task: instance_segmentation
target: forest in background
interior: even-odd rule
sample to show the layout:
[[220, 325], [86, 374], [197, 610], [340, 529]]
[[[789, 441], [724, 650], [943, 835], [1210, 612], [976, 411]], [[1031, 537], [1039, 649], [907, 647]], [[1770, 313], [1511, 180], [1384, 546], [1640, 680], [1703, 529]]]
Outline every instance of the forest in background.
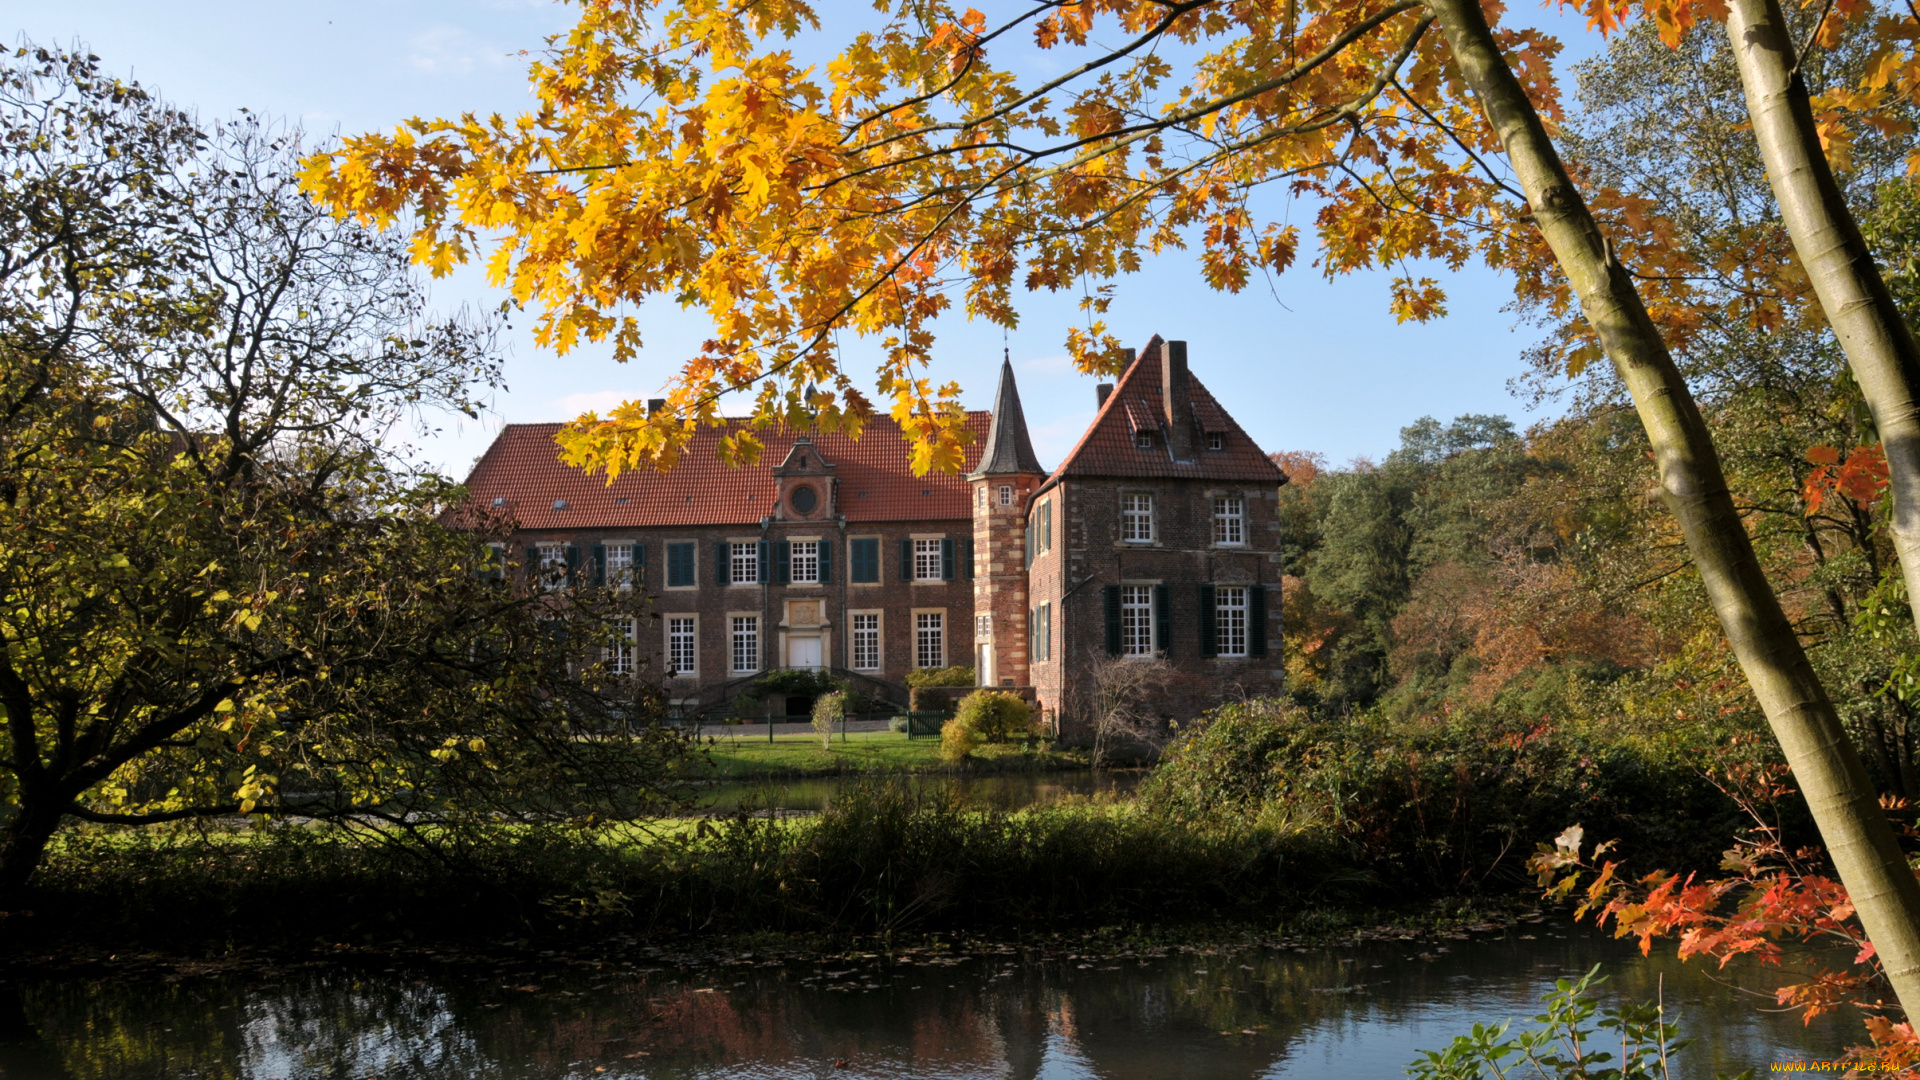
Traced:
[[[1286, 579], [1286, 650], [1292, 700], [1325, 719], [1368, 712], [1393, 722], [1464, 713], [1511, 725], [1558, 721], [1602, 726], [1617, 734], [1716, 746], [1765, 726], [1702, 590], [1672, 516], [1658, 503], [1652, 455], [1642, 427], [1608, 364], [1582, 364], [1575, 349], [1577, 310], [1521, 299], [1514, 314], [1545, 332], [1514, 392], [1535, 402], [1557, 398], [1565, 412], [1523, 431], [1501, 415], [1416, 420], [1386, 459], [1335, 466], [1309, 451], [1273, 455], [1291, 479], [1280, 495]], [[1693, 270], [1681, 283], [1640, 274], [1703, 408], [1758, 554], [1884, 792], [1904, 798], [1917, 795], [1913, 631], [1887, 528], [1886, 470], [1871, 416], [1829, 331], [1806, 306], [1781, 302], [1807, 287], [1796, 265], [1783, 256], [1783, 230], [1746, 118], [1738, 75], [1723, 37], [1696, 34], [1669, 50], [1647, 24], [1620, 33], [1605, 55], [1578, 67], [1577, 99], [1561, 134], [1571, 165], [1619, 207], [1621, 233], [1673, 250]], [[1904, 171], [1913, 136], [1890, 125], [1838, 143], [1843, 184], [1910, 323], [1920, 308], [1920, 198]], [[1813, 63], [1859, 65], [1863, 51], [1844, 45]]]

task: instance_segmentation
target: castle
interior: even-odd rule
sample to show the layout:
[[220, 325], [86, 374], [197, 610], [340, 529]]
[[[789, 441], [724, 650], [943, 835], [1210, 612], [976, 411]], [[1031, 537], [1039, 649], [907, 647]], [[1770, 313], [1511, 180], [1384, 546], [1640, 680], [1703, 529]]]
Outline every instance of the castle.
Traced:
[[560, 424], [509, 424], [477, 463], [466, 484], [472, 497], [517, 521], [512, 544], [530, 569], [573, 573], [594, 586], [642, 588], [652, 597], [658, 624], [635, 626], [633, 649], [608, 659], [615, 671], [663, 670], [670, 699], [683, 708], [711, 708], [772, 668], [826, 668], [870, 693], [898, 689], [910, 670], [972, 664], [979, 685], [1030, 688], [1066, 737], [1083, 733], [1102, 664], [1161, 656], [1168, 672], [1150, 707], [1156, 716], [1182, 720], [1225, 698], [1276, 692], [1281, 684], [1277, 496], [1285, 477], [1188, 369], [1185, 343], [1154, 338], [1113, 384], [1100, 384], [1098, 416], [1062, 462], [1049, 472], [1034, 456], [1010, 362], [1003, 365], [994, 410], [967, 415], [974, 434], [964, 475], [912, 475], [908, 447], [891, 421], [875, 418], [858, 441], [837, 434], [769, 433], [761, 465], [729, 469], [716, 452], [729, 427], [704, 428], [666, 474], [625, 474], [611, 484], [559, 462], [554, 440]]

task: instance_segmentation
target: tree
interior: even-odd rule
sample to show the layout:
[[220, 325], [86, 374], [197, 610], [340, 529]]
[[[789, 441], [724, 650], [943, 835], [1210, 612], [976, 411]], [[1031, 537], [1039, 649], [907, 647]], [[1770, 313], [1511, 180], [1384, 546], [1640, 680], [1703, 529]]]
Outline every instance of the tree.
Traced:
[[293, 185], [297, 140], [250, 117], [205, 131], [141, 89], [105, 76], [92, 56], [26, 48], [0, 68], [0, 128], [13, 162], [0, 191], [0, 627], [0, 905], [17, 903], [55, 830], [70, 820], [132, 825], [243, 814], [291, 815], [406, 833], [511, 815], [632, 814], [662, 804], [676, 740], [644, 728], [632, 684], [579, 668], [642, 611], [633, 600], [585, 595], [570, 598], [504, 581], [504, 559], [480, 543], [506, 531], [441, 479], [412, 473], [378, 446], [389, 423], [408, 409], [468, 407], [471, 387], [495, 371], [487, 326], [457, 319], [430, 324], [403, 243], [337, 221], [308, 204]]
[[[639, 343], [637, 323], [609, 309], [662, 292], [707, 307], [717, 331], [652, 418], [635, 406], [579, 420], [561, 439], [570, 461], [608, 470], [666, 465], [725, 388], [757, 386], [760, 416], [852, 428], [871, 408], [834, 361], [835, 330], [887, 335], [880, 385], [927, 467], [951, 467], [960, 454], [952, 392], [913, 377], [932, 340], [927, 325], [960, 292], [969, 314], [1012, 324], [1012, 281], [1050, 290], [1133, 271], [1147, 254], [1198, 240], [1207, 281], [1228, 290], [1295, 261], [1298, 231], [1254, 211], [1252, 191], [1276, 180], [1322, 201], [1315, 221], [1328, 273], [1428, 256], [1458, 264], [1477, 257], [1575, 305], [1631, 396], [1652, 446], [1662, 498], [1677, 521], [1714, 608], [1784, 749], [1903, 1000], [1920, 1004], [1920, 885], [1906, 866], [1835, 711], [1759, 566], [1696, 404], [1639, 292], [1545, 132], [1559, 105], [1546, 63], [1557, 46], [1536, 34], [1494, 28], [1480, 6], [1460, 0], [1306, 4], [1157, 4], [1111, 0], [1042, 7], [991, 29], [978, 12], [902, 4], [829, 63], [824, 83], [761, 41], [813, 22], [805, 4], [677, 5], [652, 27], [652, 5], [599, 0], [532, 71], [542, 109], [520, 120], [414, 121], [390, 137], [362, 136], [310, 163], [305, 182], [328, 203], [380, 226], [414, 212], [417, 252], [439, 269], [468, 254], [483, 229], [505, 230], [488, 264], [520, 301], [541, 303], [543, 340], [565, 348], [581, 334], [612, 337], [623, 358]], [[1084, 48], [1102, 18], [1126, 39], [1033, 88], [988, 63], [993, 42], [1030, 22], [1038, 46]], [[1099, 320], [1108, 293], [1085, 288], [1089, 324], [1068, 337], [1083, 370], [1110, 370], [1121, 354]], [[1394, 308], [1403, 319], [1444, 313], [1438, 284], [1407, 272], [1395, 283]], [[1164, 42], [1201, 57], [1181, 78], [1156, 45]], [[755, 452], [750, 436], [728, 447], [739, 457]], [[1503, 154], [1515, 184], [1486, 162]]]

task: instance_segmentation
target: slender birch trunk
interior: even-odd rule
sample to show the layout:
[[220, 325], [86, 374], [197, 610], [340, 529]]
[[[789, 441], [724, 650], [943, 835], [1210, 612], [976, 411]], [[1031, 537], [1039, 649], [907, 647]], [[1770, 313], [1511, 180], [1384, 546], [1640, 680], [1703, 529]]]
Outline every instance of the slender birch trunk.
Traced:
[[1920, 881], [1907, 866], [1854, 748], [1762, 571], [1731, 497], [1704, 420], [1633, 283], [1615, 256], [1569, 176], [1528, 97], [1496, 44], [1478, 0], [1425, 0], [1447, 36], [1454, 58], [1482, 104], [1527, 195], [1535, 221], [1579, 298], [1581, 309], [1632, 396], [1655, 453], [1661, 497], [1678, 521], [1709, 598], [1805, 796], [1825, 842], [1903, 1006], [1920, 1016]]
[[1843, 198], [1823, 149], [1787, 26], [1778, 0], [1731, 0], [1726, 28], [1744, 88], [1749, 115], [1776, 199], [1796, 251], [1871, 410], [1885, 450], [1893, 499], [1892, 534], [1917, 621], [1920, 626], [1920, 350], [1897, 308], [1859, 228]]

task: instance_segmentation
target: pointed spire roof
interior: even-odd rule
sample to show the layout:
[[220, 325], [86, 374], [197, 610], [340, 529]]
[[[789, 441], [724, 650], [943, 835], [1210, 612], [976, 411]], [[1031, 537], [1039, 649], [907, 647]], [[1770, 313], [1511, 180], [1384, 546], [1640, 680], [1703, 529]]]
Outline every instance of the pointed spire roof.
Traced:
[[1009, 356], [1004, 359], [989, 432], [979, 465], [970, 477], [1027, 473], [1045, 475], [1033, 450], [1020, 401]]

